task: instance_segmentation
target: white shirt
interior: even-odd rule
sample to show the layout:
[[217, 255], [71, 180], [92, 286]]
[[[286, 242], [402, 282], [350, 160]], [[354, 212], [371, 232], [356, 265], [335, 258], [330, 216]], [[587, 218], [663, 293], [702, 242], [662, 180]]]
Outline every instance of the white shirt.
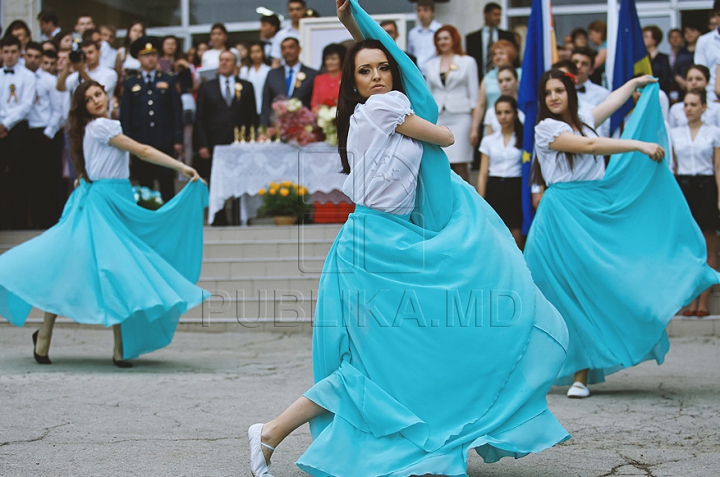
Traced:
[[272, 58], [280, 59], [283, 65], [286, 64], [284, 60], [281, 53], [281, 43], [287, 38], [291, 37], [300, 40], [300, 32], [292, 27], [292, 24], [290, 24], [280, 29], [272, 39], [272, 47], [271, 54]]
[[57, 27], [49, 36], [44, 33], [41, 33], [40, 38], [41, 41], [47, 41], [53, 39], [56, 35], [62, 31], [60, 27]]
[[[0, 68], [0, 122], [8, 131], [12, 129], [20, 122], [26, 120], [32, 108], [36, 93], [36, 79], [35, 74], [23, 66], [16, 64], [13, 68], [8, 67]], [[13, 73], [5, 73], [6, 68], [15, 72]]]
[[63, 121], [63, 113], [62, 111], [64, 103], [62, 94], [56, 88], [57, 78], [50, 74], [40, 68], [34, 73], [37, 79], [36, 88], [36, 96], [31, 110], [28, 116], [29, 128], [44, 128], [44, 133], [48, 138], [52, 139], [60, 128]]
[[[568, 123], [548, 118], [541, 121], [535, 128], [535, 149], [536, 157], [539, 162], [543, 177], [548, 186], [558, 182], [586, 181], [603, 179], [605, 171], [604, 157], [598, 156], [574, 154], [573, 169], [571, 170], [564, 152], [551, 150], [549, 146], [561, 133], [569, 132], [580, 137], [580, 132], [575, 132]], [[580, 121], [590, 125], [594, 123], [592, 116], [580, 111]], [[584, 126], [583, 131], [586, 137], [597, 137], [589, 128]]]
[[105, 66], [114, 70], [117, 57], [117, 50], [111, 47], [109, 43], [103, 40], [101, 42], [100, 53], [100, 57], [99, 61], [100, 65]]
[[223, 99], [227, 102], [226, 91], [229, 86], [230, 101], [231, 99], [231, 102], [234, 95], [235, 80], [235, 77], [231, 75], [232, 76], [226, 77], [227, 76], [218, 75], [217, 77], [219, 81], [220, 87], [220, 92]]
[[[585, 87], [586, 91], [583, 93], [579, 91], [577, 92], [579, 102], [583, 104], [586, 108], [591, 110], [605, 100], [610, 93], [610, 91], [588, 80], [582, 85], [577, 85], [577, 88]], [[599, 136], [604, 137], [609, 137], [610, 133], [610, 120], [609, 118], [598, 127], [595, 128]], [[590, 126], [594, 125], [594, 122], [589, 122]]]
[[101, 179], [129, 179], [129, 153], [110, 145], [109, 141], [114, 137], [122, 133], [122, 128], [119, 121], [105, 118], [98, 118], [87, 124], [83, 141], [83, 151], [85, 159], [85, 167], [89, 178], [94, 181]]
[[488, 175], [491, 177], [522, 177], [522, 151], [516, 147], [516, 137], [514, 133], [506, 146], [502, 131], [499, 129], [492, 134], [483, 138], [481, 142], [479, 151], [489, 157], [489, 171]]
[[[93, 70], [88, 72], [89, 77], [103, 86], [109, 98], [112, 98], [114, 93], [118, 78], [117, 73], [112, 69], [99, 65]], [[68, 76], [66, 83], [66, 90], [72, 94], [79, 84], [80, 82], [79, 74], [76, 72]]]
[[[209, 49], [203, 53], [201, 60], [201, 64], [202, 68], [218, 68], [219, 64], [219, 58], [222, 53], [227, 50], [223, 49], [219, 50], [213, 49]], [[237, 62], [239, 62], [239, 52], [234, 48], [228, 49], [234, 54]]]
[[294, 91], [298, 73], [299, 73], [302, 65], [299, 61], [291, 68], [287, 66], [288, 65], [283, 66], [284, 70], [284, 78], [287, 82], [287, 77], [290, 71], [292, 71], [292, 78], [290, 84], [290, 88], [287, 93], [287, 97], [290, 98]]
[[436, 56], [436, 50], [434, 42], [434, 33], [443, 25], [434, 19], [426, 30], [420, 24], [411, 29], [408, 35], [408, 52], [416, 57], [418, 66], [421, 72], [425, 75], [425, 65], [430, 59]]
[[423, 151], [420, 143], [395, 131], [396, 127], [405, 121], [406, 116], [413, 114], [409, 100], [403, 93], [392, 91], [387, 93], [370, 96], [364, 104], [358, 104], [350, 120], [347, 147], [351, 170], [341, 190], [354, 202], [359, 205], [397, 215], [410, 214], [414, 208], [418, 173]]
[[[668, 122], [671, 128], [686, 126], [688, 122], [687, 118], [684, 112], [684, 102], [679, 102], [670, 107], [669, 118]], [[707, 103], [707, 109], [702, 115], [701, 119], [704, 124], [712, 126], [720, 126], [720, 104], [713, 102]]]
[[[494, 108], [488, 108], [486, 112], [484, 117], [483, 124], [490, 127], [494, 133], [501, 130], [501, 126], [497, 118], [496, 113]], [[523, 125], [525, 120], [525, 115], [523, 111], [518, 110], [518, 117]]]
[[263, 63], [258, 70], [255, 70], [254, 66], [242, 67], [240, 71], [240, 78], [250, 82], [253, 86], [256, 103], [256, 107], [258, 115], [261, 113], [262, 107], [262, 95], [267, 76], [269, 72], [273, 68]]
[[693, 140], [691, 134], [689, 126], [685, 126], [671, 129], [670, 133], [673, 143], [673, 150], [677, 166], [677, 175], [703, 175], [710, 176], [714, 175], [714, 149], [720, 147], [720, 128], [713, 126], [703, 124]]
[[128, 53], [125, 53], [125, 48], [121, 47], [118, 51], [118, 55], [120, 55], [123, 59], [121, 66], [121, 70], [131, 70], [139, 71], [142, 67], [138, 59], [134, 58], [133, 56]]
[[694, 63], [706, 66], [710, 72], [710, 80], [706, 88], [707, 94], [707, 103], [713, 102], [716, 99], [715, 88], [717, 63], [720, 63], [720, 35], [716, 29], [703, 35], [698, 39], [694, 55]]
[[483, 47], [482, 56], [482, 63], [479, 68], [485, 73], [485, 67], [488, 63], [488, 57], [487, 59], [488, 51], [488, 47], [491, 39], [493, 44], [499, 40], [498, 28], [491, 28], [487, 26], [483, 26], [481, 30], [482, 32], [482, 43]]

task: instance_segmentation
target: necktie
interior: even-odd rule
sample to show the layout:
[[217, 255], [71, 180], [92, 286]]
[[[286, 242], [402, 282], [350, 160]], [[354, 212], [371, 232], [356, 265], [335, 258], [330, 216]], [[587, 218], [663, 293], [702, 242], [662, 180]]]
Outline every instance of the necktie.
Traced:
[[487, 45], [486, 52], [485, 73], [489, 72], [493, 67], [492, 54], [491, 50], [494, 43], [493, 38], [493, 29], [489, 29], [488, 41]]
[[585, 86], [581, 86], [583, 87], [577, 88], [577, 92], [580, 93], [586, 93], [587, 91]]
[[287, 96], [290, 97], [290, 93], [292, 84], [292, 69], [288, 69], [288, 73], [286, 79], [286, 86]]
[[231, 107], [232, 101], [232, 95], [230, 87], [229, 79], [230, 78], [226, 79], [225, 92], [224, 97], [225, 95], [226, 104]]
[[4, 73], [7, 74], [14, 74], [14, 69], [4, 69]]

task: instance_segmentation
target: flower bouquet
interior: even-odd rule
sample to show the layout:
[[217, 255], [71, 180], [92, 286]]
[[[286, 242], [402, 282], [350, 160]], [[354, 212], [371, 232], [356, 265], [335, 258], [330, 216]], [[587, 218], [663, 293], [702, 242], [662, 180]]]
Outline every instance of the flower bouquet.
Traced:
[[275, 120], [277, 127], [284, 142], [294, 142], [301, 146], [316, 142], [323, 140], [323, 134], [315, 122], [316, 116], [296, 98], [292, 98], [288, 100], [278, 100], [272, 103], [272, 108], [275, 114]]
[[317, 113], [317, 124], [322, 130], [325, 136], [325, 142], [332, 145], [337, 145], [338, 141], [337, 124], [336, 120], [337, 114], [337, 106], [321, 105]]
[[134, 199], [139, 206], [151, 210], [157, 210], [164, 204], [162, 197], [159, 191], [152, 190], [143, 186], [133, 186]]
[[296, 220], [312, 210], [312, 204], [309, 203], [309, 194], [307, 188], [293, 183], [290, 181], [286, 181], [278, 183], [271, 182], [267, 188], [260, 189], [258, 193], [262, 198], [262, 204], [257, 212], [259, 217], [274, 217], [283, 216], [294, 217]]

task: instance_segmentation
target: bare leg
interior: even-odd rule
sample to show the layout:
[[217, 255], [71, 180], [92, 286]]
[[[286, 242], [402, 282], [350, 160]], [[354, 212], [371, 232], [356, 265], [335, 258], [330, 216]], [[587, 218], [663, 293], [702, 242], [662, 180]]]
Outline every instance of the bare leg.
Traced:
[[522, 234], [520, 229], [510, 229], [512, 235], [515, 240], [518, 247], [522, 252], [524, 249], [525, 242], [525, 238]]
[[41, 356], [47, 356], [49, 352], [52, 336], [54, 326], [57, 315], [51, 313], [45, 312], [43, 324], [41, 326], [38, 331], [38, 336], [36, 348], [36, 353]]
[[[302, 395], [282, 413], [278, 417], [264, 425], [262, 430], [261, 441], [266, 444], [275, 447], [285, 439], [289, 434], [302, 425], [328, 411]], [[266, 462], [269, 462], [273, 451], [263, 446], [262, 449]]]
[[453, 163], [455, 164], [450, 164], [452, 170], [458, 174], [461, 178], [467, 182], [469, 182], [469, 177], [468, 164], [466, 163]]
[[579, 382], [583, 384], [583, 385], [587, 385], [589, 369], [585, 369], [580, 371], [579, 371], [574, 374], [574, 382]]
[[114, 325], [112, 326], [114, 338], [114, 347], [113, 358], [116, 360], [122, 360], [123, 358], [122, 336], [121, 332], [120, 325]]

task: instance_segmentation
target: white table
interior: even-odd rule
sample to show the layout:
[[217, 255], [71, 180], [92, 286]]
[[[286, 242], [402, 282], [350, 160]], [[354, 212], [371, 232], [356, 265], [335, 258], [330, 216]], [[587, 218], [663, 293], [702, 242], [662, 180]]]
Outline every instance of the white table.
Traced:
[[342, 168], [339, 154], [336, 147], [323, 143], [313, 143], [303, 147], [282, 143], [267, 143], [243, 143], [220, 146], [214, 148], [209, 193], [209, 221], [219, 211], [224, 208], [225, 200], [232, 198], [241, 198], [241, 223], [245, 224], [248, 218], [253, 217], [262, 200], [257, 194], [259, 190], [268, 186], [270, 182], [291, 181], [307, 188], [311, 196], [311, 201], [324, 203], [330, 201], [336, 204], [351, 201], [340, 191], [347, 176], [340, 172]]

